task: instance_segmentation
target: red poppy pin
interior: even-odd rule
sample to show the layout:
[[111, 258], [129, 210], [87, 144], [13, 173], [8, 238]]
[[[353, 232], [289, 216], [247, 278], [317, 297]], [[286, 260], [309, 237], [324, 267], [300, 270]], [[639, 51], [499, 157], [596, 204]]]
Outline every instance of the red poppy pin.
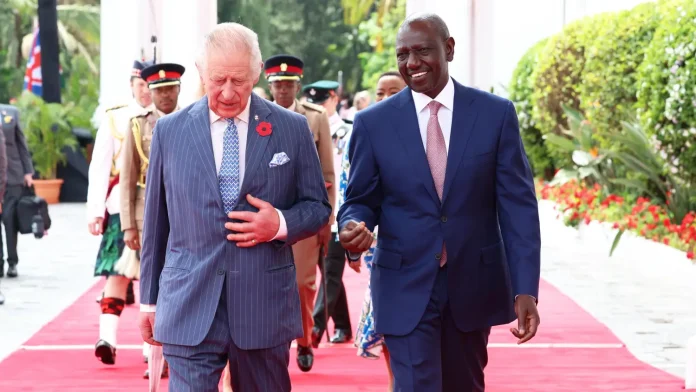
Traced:
[[261, 122], [257, 125], [256, 130], [259, 135], [263, 137], [268, 136], [272, 134], [272, 127], [270, 123], [266, 122]]

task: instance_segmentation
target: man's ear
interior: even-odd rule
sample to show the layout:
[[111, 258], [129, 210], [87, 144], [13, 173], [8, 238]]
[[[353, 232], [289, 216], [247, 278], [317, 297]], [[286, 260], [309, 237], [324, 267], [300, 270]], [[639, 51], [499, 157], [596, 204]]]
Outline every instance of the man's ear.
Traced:
[[446, 50], [446, 57], [448, 62], [452, 62], [453, 61], [454, 53], [455, 41], [453, 37], [449, 37], [445, 42]]

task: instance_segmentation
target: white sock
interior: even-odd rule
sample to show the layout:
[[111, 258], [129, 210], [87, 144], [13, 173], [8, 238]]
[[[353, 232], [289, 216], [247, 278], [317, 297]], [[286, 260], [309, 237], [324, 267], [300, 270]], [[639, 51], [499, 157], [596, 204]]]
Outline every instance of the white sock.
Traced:
[[100, 327], [99, 338], [106, 341], [113, 346], [116, 347], [117, 343], [117, 338], [116, 338], [119, 320], [119, 316], [112, 314], [100, 314]]
[[150, 345], [148, 343], [144, 342], [143, 345], [143, 356], [149, 358], [150, 349]]

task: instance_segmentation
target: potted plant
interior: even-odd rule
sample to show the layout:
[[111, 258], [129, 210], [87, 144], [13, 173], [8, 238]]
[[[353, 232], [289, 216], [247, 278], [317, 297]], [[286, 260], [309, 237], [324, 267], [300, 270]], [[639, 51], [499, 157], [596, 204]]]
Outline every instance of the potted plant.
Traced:
[[34, 188], [37, 196], [44, 198], [48, 204], [58, 203], [63, 180], [55, 178], [58, 164], [67, 162], [64, 152], [66, 147], [74, 149], [78, 143], [73, 135], [68, 119], [71, 105], [64, 105], [57, 103], [47, 103], [37, 96], [25, 90], [17, 104], [22, 114], [21, 118], [23, 128], [36, 170], [40, 178], [34, 181]]

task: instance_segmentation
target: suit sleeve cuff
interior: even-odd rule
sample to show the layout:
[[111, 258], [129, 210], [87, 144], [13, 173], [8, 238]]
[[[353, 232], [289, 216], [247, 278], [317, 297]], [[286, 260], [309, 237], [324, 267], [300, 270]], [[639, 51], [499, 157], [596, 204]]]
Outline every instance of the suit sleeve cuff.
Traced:
[[155, 312], [156, 310], [156, 305], [142, 304], [140, 304], [140, 311], [143, 312]]
[[515, 300], [521, 295], [527, 295], [534, 299], [535, 303], [539, 303], [538, 302], [537, 298], [531, 295], [525, 294], [520, 294], [515, 296]]
[[277, 212], [279, 216], [279, 229], [275, 236], [271, 241], [276, 240], [282, 240], [280, 241], [287, 239], [287, 225], [283, 214], [280, 210], [276, 209]]

